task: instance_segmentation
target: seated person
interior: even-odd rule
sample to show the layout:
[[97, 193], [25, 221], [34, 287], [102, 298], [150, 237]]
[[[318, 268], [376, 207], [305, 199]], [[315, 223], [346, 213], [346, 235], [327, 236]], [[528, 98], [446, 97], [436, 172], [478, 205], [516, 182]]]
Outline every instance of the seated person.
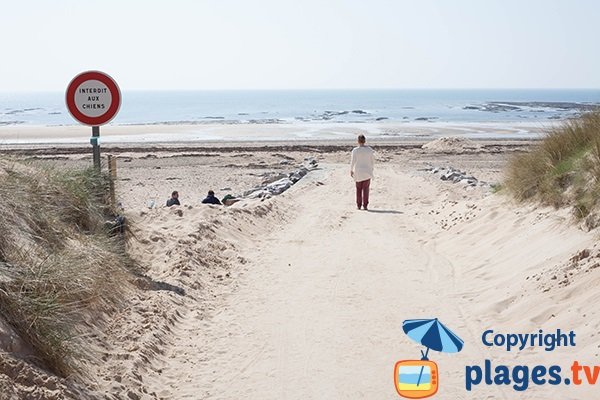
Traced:
[[215, 191], [209, 190], [208, 193], [207, 197], [204, 199], [202, 201], [203, 204], [210, 204], [221, 205], [221, 203], [218, 198], [215, 197], [214, 192]]
[[237, 202], [241, 200], [241, 199], [236, 198], [232, 195], [230, 194], [228, 194], [221, 200], [223, 205], [228, 206], [230, 206]]
[[166, 206], [169, 207], [175, 205], [180, 205], [180, 203], [178, 199], [178, 191], [173, 191], [170, 199], [167, 200]]

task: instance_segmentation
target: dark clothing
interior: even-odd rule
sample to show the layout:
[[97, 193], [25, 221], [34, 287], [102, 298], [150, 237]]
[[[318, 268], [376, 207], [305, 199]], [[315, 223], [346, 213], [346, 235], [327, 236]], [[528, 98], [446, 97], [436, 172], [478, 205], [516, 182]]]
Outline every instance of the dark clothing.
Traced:
[[175, 205], [180, 205], [178, 198], [169, 198], [171, 199], [167, 200], [166, 206], [169, 207]]
[[370, 179], [368, 179], [360, 182], [356, 182], [356, 199], [357, 207], [361, 209], [361, 205], [366, 210], [369, 202], [369, 197]]
[[221, 205], [221, 203], [218, 198], [217, 198], [213, 195], [208, 195], [204, 200], [203, 198], [202, 203], [205, 204], [210, 204]]

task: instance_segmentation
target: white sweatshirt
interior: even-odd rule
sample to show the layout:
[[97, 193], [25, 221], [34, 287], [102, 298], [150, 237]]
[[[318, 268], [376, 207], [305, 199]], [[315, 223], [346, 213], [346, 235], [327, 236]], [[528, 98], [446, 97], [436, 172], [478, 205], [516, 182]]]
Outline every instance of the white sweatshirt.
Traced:
[[351, 170], [354, 174], [353, 177], [356, 182], [359, 182], [373, 178], [374, 160], [374, 153], [372, 149], [368, 146], [364, 145], [365, 146], [358, 146], [352, 150], [351, 161]]

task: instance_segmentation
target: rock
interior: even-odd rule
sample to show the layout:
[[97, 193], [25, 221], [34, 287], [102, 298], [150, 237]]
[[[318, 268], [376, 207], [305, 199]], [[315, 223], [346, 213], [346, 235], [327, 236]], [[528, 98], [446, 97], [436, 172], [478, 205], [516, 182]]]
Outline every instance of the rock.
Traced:
[[302, 167], [297, 170], [289, 174], [289, 177], [292, 182], [295, 183], [298, 181], [308, 173], [309, 171], [306, 167]]
[[481, 182], [476, 178], [474, 176], [468, 175], [464, 172], [455, 169], [451, 167], [445, 168], [441, 167], [431, 167], [426, 170], [433, 174], [441, 171], [440, 179], [444, 181], [449, 181], [455, 183], [460, 183], [472, 187], [479, 185], [483, 186], [488, 184], [484, 182]]
[[[318, 162], [313, 157], [307, 157], [299, 167], [294, 171], [288, 174], [280, 173], [267, 173], [260, 175], [264, 178], [261, 185], [246, 191], [243, 193], [243, 197], [252, 199], [257, 198], [265, 199], [274, 195], [278, 195], [289, 189], [294, 184], [307, 175], [310, 170], [314, 169], [318, 166]], [[284, 160], [287, 165], [288, 160]]]
[[445, 181], [448, 180], [455, 182], [460, 181], [458, 180], [462, 179], [463, 175], [460, 171], [450, 169], [445, 173], [440, 176], [440, 179]]
[[303, 168], [298, 169], [295, 173], [301, 176], [302, 177], [308, 174], [309, 170], [305, 167], [301, 167]]
[[318, 162], [313, 158], [312, 157], [308, 157], [304, 159], [303, 164], [300, 168], [313, 169], [317, 167], [318, 166]]
[[269, 193], [273, 195], [277, 195], [282, 193], [294, 184], [290, 178], [286, 177], [271, 183], [270, 184], [266, 186], [265, 190]]
[[251, 195], [253, 193], [257, 191], [259, 191], [263, 189], [260, 187], [255, 187], [253, 188], [248, 190], [242, 193], [243, 197], [247, 197]]
[[264, 195], [269, 193], [265, 190], [261, 188], [261, 189], [256, 190], [256, 188], [254, 191], [246, 192], [248, 194], [244, 194], [244, 197], [246, 197], [250, 199], [260, 198], [266, 196]]
[[327, 110], [323, 112], [323, 116], [328, 117], [341, 115], [345, 115], [349, 113], [348, 111], [333, 111]]
[[261, 184], [263, 185], [267, 185], [278, 180], [288, 177], [289, 176], [283, 173], [276, 173], [274, 174], [267, 174], [265, 178], [262, 180]]
[[302, 177], [297, 173], [291, 173], [289, 176], [289, 178], [294, 184], [298, 182]]
[[504, 112], [521, 111], [521, 107], [514, 105], [518, 102], [510, 103], [491, 102], [489, 103], [485, 103], [478, 108], [478, 110], [483, 111], [498, 113], [499, 112]]

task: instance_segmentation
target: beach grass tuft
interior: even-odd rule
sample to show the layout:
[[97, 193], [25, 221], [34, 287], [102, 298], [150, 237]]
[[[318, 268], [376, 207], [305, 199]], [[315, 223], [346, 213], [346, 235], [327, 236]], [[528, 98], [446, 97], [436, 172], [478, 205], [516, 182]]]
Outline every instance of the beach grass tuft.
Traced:
[[0, 316], [32, 350], [36, 363], [61, 376], [67, 376], [77, 372], [77, 361], [85, 357], [85, 332], [101, 325], [108, 315], [118, 307], [129, 284], [128, 275], [134, 264], [127, 254], [123, 238], [111, 236], [105, 227], [105, 222], [111, 215], [107, 200], [108, 178], [92, 169], [78, 170], [58, 170], [10, 160], [0, 160], [0, 278]]
[[600, 112], [596, 111], [566, 121], [561, 125], [548, 131], [542, 141], [530, 152], [517, 155], [509, 161], [505, 186], [518, 200], [535, 200], [547, 205], [558, 207], [571, 206], [576, 217], [580, 219], [586, 218], [597, 211], [600, 192]]

